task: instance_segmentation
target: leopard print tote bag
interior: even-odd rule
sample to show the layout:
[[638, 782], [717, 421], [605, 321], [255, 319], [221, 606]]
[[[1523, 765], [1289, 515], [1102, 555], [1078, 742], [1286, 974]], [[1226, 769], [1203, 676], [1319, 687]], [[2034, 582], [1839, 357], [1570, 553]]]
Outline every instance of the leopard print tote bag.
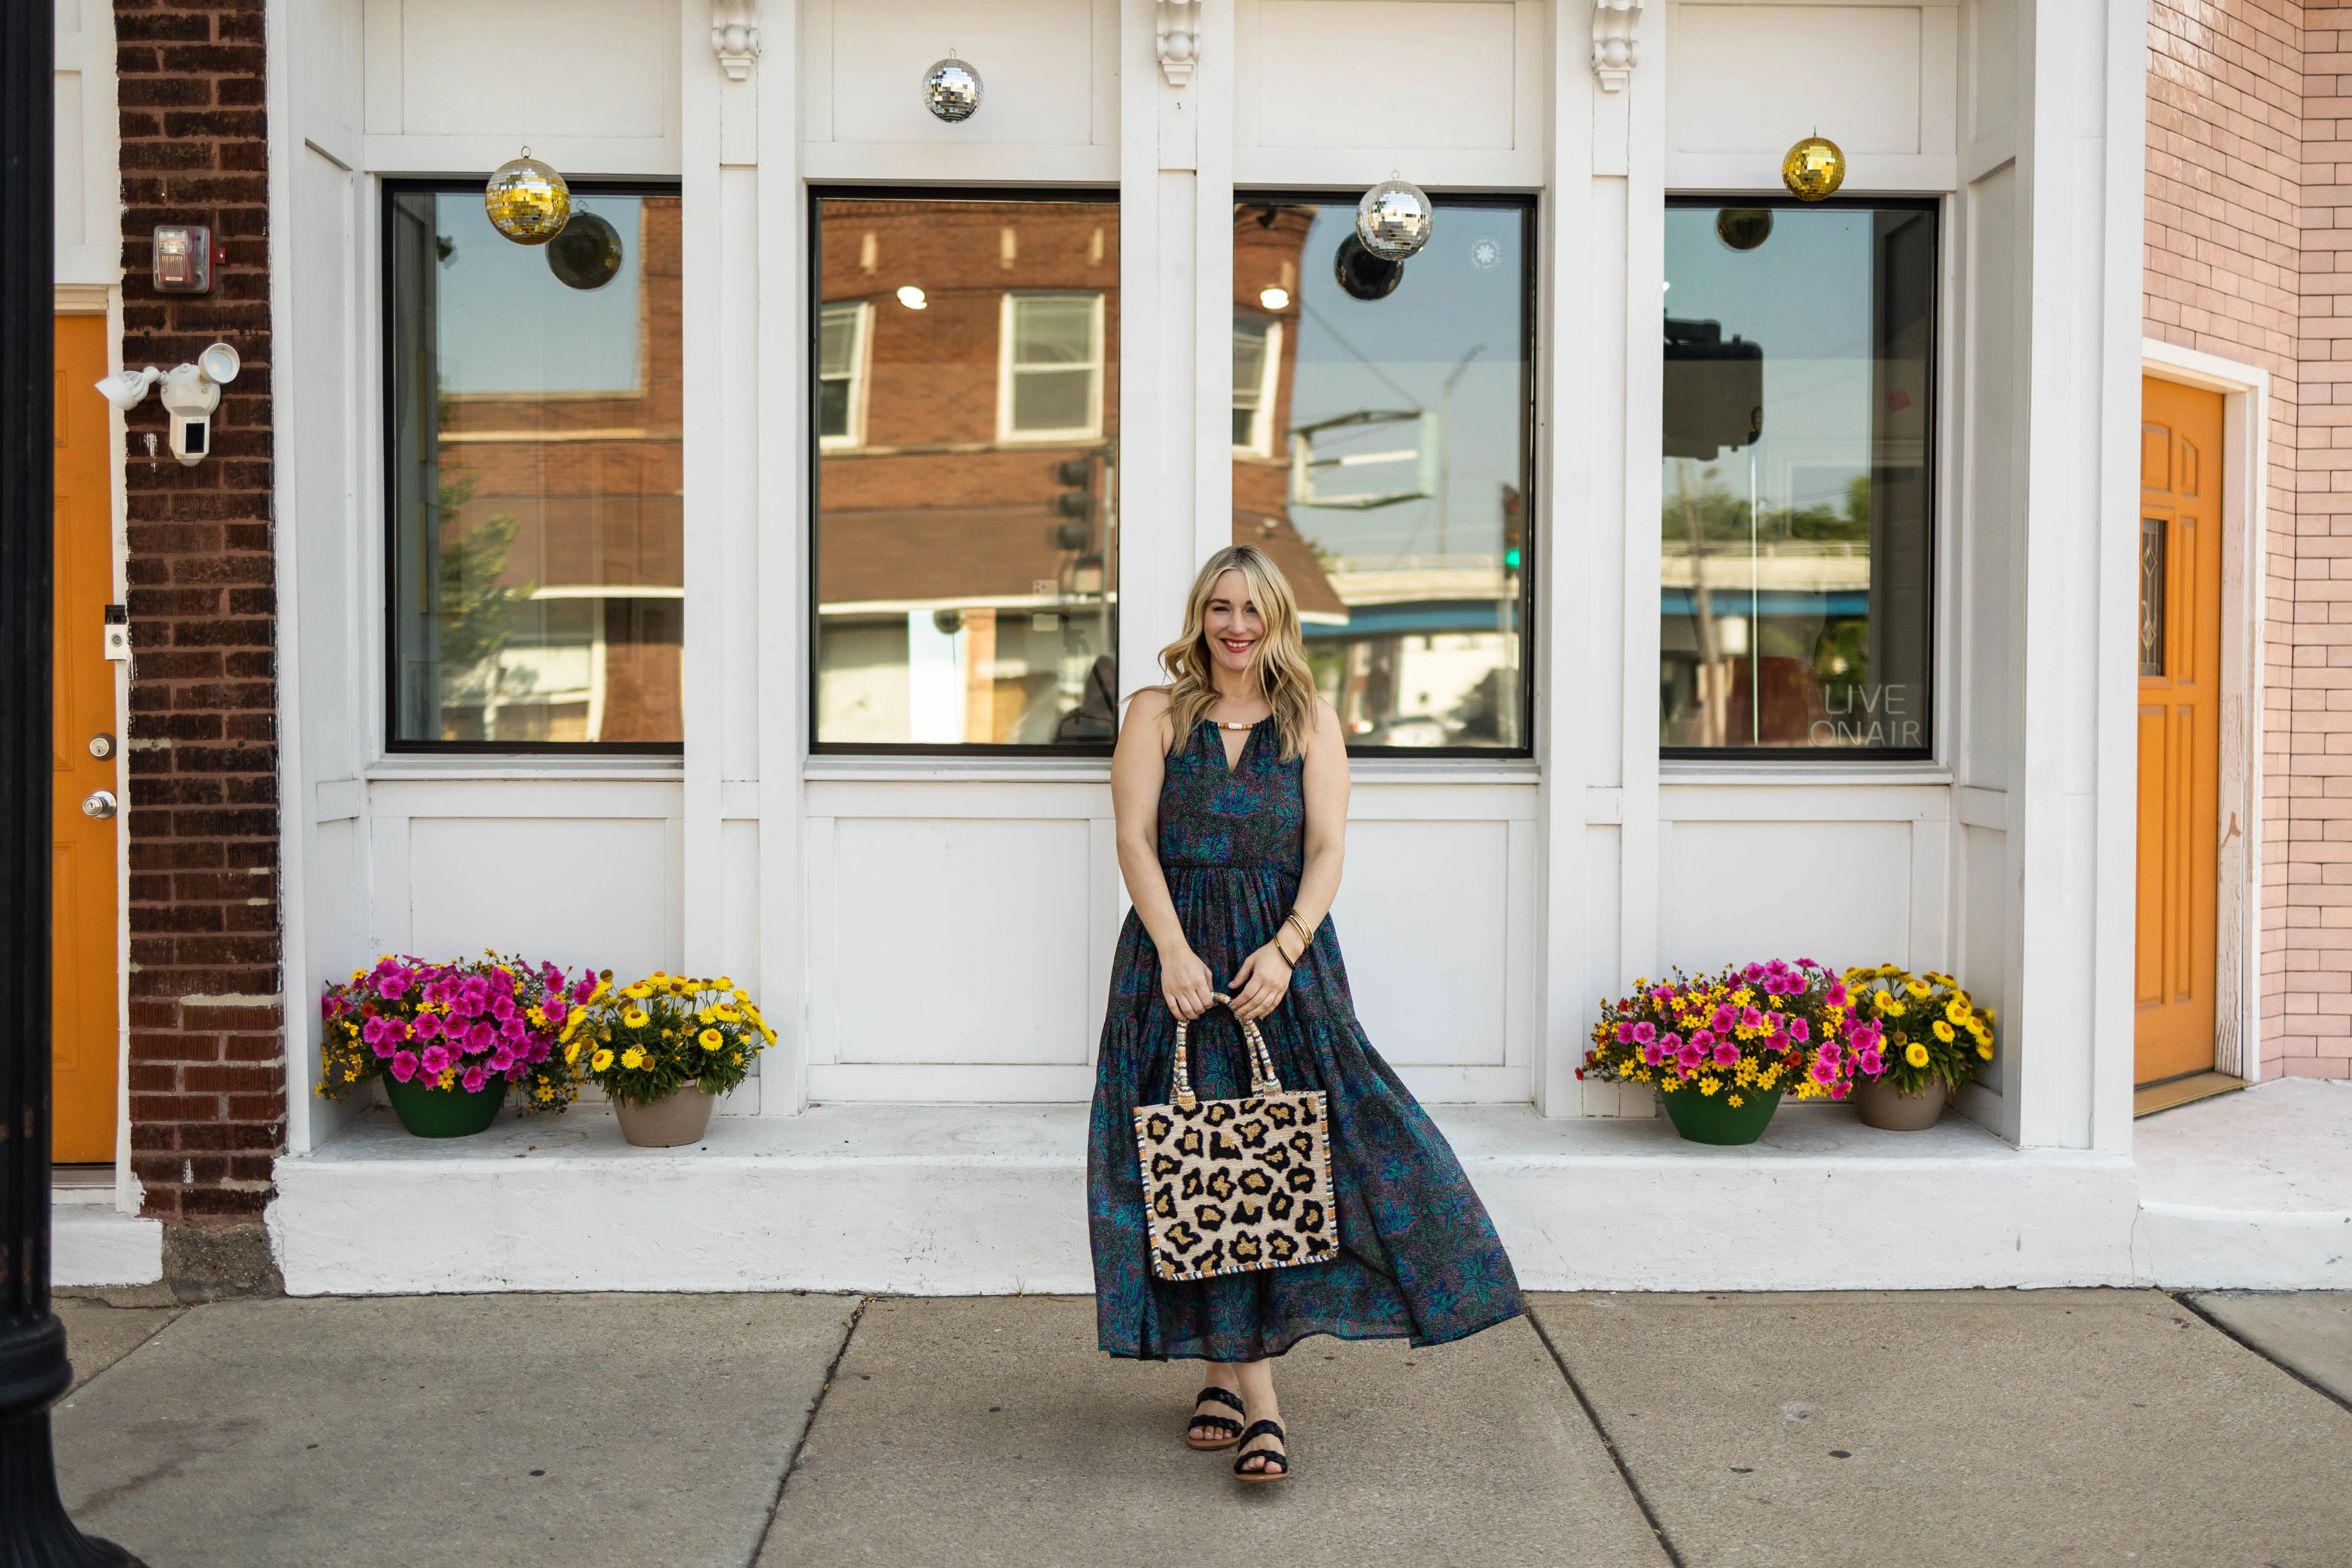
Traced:
[[1255, 1021], [1240, 1025], [1250, 1051], [1251, 1092], [1242, 1099], [1200, 1100], [1190, 1085], [1186, 1022], [1177, 1023], [1171, 1102], [1137, 1107], [1134, 1112], [1154, 1272], [1164, 1280], [1191, 1280], [1327, 1261], [1339, 1257], [1338, 1216], [1332, 1195], [1329, 1123], [1325, 1092], [1284, 1090]]

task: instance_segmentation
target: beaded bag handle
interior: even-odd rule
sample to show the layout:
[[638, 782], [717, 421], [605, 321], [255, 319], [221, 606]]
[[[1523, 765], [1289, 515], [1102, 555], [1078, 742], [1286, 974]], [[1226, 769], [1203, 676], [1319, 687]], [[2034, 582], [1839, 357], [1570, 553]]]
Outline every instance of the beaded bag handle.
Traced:
[[[1239, 1020], [1249, 1050], [1253, 1096], [1262, 1096], [1284, 1092], [1268, 1049], [1255, 1020]], [[1189, 1021], [1178, 1020], [1174, 1060], [1172, 1103], [1188, 1113], [1197, 1108], [1198, 1100], [1190, 1082], [1188, 1064]], [[1230, 998], [1221, 994], [1214, 996], [1214, 1004], [1230, 1005]]]

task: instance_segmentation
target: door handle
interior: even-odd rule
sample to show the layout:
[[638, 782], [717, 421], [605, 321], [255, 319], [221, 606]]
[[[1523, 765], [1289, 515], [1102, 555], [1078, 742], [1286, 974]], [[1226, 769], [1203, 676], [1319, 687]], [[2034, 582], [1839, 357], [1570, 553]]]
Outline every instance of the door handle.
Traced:
[[110, 819], [118, 814], [119, 803], [116, 796], [110, 791], [99, 790], [93, 792], [80, 803], [80, 808], [84, 815], [95, 819]]

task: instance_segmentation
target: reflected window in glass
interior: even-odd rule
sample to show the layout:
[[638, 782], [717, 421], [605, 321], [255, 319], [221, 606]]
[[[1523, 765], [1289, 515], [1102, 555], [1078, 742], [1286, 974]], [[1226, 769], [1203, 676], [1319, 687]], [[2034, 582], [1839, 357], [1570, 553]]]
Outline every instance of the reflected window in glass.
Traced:
[[1937, 214], [1934, 203], [1811, 204], [1673, 200], [1666, 211], [1659, 742], [1668, 755], [1820, 753], [1895, 757], [1930, 754], [1932, 519]]
[[818, 303], [812, 355], [816, 435], [814, 742], [819, 750], [925, 750], [1013, 747], [1107, 752], [1116, 731], [1118, 210], [1111, 201], [819, 196], [814, 203]]
[[682, 736], [680, 206], [675, 192], [575, 184], [572, 226], [545, 247], [518, 246], [489, 226], [478, 180], [445, 188], [400, 182], [386, 186], [389, 429], [390, 743], [394, 750], [546, 750], [582, 746], [674, 752]]
[[1284, 195], [1238, 201], [1234, 212], [1234, 541], [1266, 550], [1297, 592], [1318, 687], [1338, 710], [1352, 750], [1457, 749], [1486, 755], [1528, 748], [1528, 539], [1525, 500], [1530, 459], [1531, 205], [1501, 198], [1437, 198], [1433, 237], [1421, 254], [1393, 267], [1363, 255], [1352, 242], [1356, 197]]

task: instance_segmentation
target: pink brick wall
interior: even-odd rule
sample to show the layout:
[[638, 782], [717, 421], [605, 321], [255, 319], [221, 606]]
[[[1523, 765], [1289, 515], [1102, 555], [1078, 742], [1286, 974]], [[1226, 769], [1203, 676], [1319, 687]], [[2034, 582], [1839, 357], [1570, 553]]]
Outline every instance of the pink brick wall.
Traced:
[[2153, 338], [2264, 367], [2271, 378], [2264, 668], [2262, 1016], [2263, 1075], [2352, 1076], [2352, 730], [2342, 730], [2352, 709], [2352, 597], [2337, 615], [2337, 582], [2352, 583], [2352, 11], [2317, 11], [2276, 0], [2150, 0], [2145, 330]]

